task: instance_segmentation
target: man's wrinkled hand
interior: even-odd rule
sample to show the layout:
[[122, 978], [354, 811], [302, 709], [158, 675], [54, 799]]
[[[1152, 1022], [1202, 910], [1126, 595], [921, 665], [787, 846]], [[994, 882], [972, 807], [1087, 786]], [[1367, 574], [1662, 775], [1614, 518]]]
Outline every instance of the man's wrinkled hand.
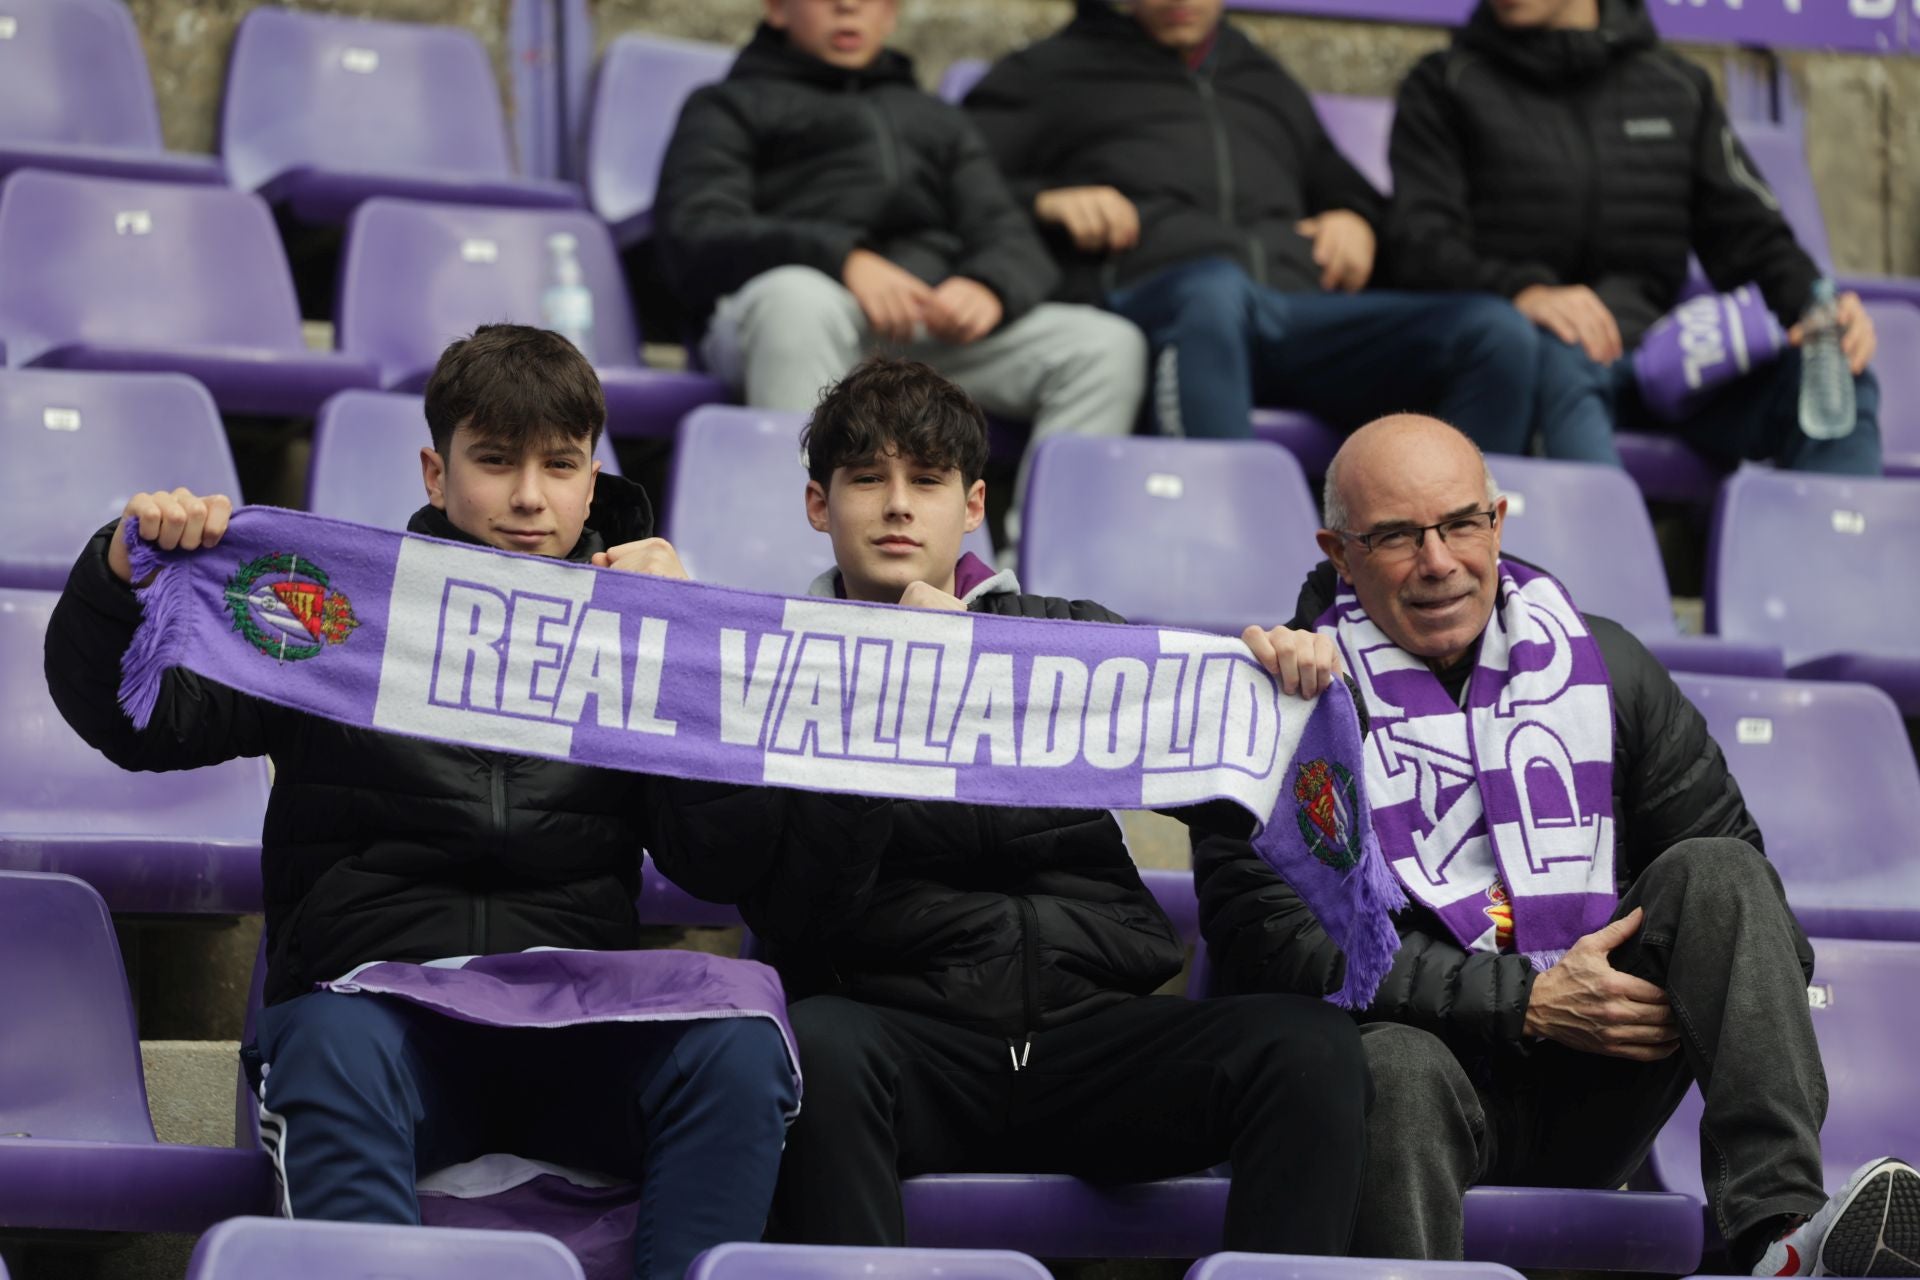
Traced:
[[[1856, 376], [1864, 372], [1877, 350], [1877, 333], [1871, 317], [1857, 293], [1849, 291], [1836, 297], [1836, 317], [1842, 329], [1841, 345], [1851, 372]], [[1787, 332], [1790, 343], [1798, 348], [1804, 342], [1804, 324], [1796, 324]]]
[[595, 566], [630, 572], [675, 579], [688, 580], [689, 576], [683, 566], [674, 547], [665, 539], [656, 537], [620, 545], [606, 551], [594, 553], [591, 559]]
[[1579, 940], [1560, 961], [1535, 979], [1525, 1019], [1525, 1033], [1550, 1039], [1579, 1051], [1643, 1062], [1665, 1059], [1679, 1049], [1679, 1028], [1667, 994], [1656, 985], [1613, 968], [1608, 953], [1627, 942], [1643, 924], [1644, 912], [1638, 907], [1628, 915]]
[[1082, 252], [1100, 254], [1131, 249], [1139, 243], [1140, 225], [1137, 207], [1112, 186], [1083, 186], [1042, 191], [1035, 197], [1034, 212], [1040, 221], [1063, 227], [1074, 244]]
[[[108, 567], [121, 582], [133, 585], [130, 558], [124, 538], [128, 521], [136, 522], [140, 539], [154, 542], [161, 550], [194, 550], [217, 545], [226, 531], [234, 507], [226, 495], [199, 496], [184, 488], [174, 490], [136, 493], [126, 504], [108, 548]], [[137, 585], [145, 587], [152, 577]]]
[[1513, 298], [1513, 304], [1537, 326], [1550, 332], [1568, 344], [1580, 346], [1589, 359], [1600, 364], [1611, 364], [1625, 353], [1616, 318], [1593, 290], [1583, 285], [1565, 287], [1534, 285], [1523, 290]]
[[1371, 276], [1377, 252], [1377, 238], [1371, 225], [1362, 216], [1347, 210], [1332, 210], [1296, 223], [1296, 231], [1313, 242], [1313, 260], [1321, 269], [1320, 285], [1323, 290], [1353, 293], [1364, 288]]
[[1267, 629], [1255, 625], [1245, 628], [1242, 639], [1254, 656], [1268, 672], [1279, 679], [1285, 693], [1310, 699], [1316, 697], [1345, 673], [1336, 645], [1331, 638], [1314, 632], [1278, 627]]
[[923, 581], [916, 581], [909, 584], [901, 596], [900, 604], [907, 607], [963, 612], [967, 611], [966, 606], [960, 599]]

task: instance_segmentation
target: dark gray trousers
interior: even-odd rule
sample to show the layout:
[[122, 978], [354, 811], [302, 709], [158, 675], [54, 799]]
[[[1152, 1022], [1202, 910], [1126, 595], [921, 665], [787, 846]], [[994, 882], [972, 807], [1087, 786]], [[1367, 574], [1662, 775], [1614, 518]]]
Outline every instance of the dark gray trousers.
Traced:
[[1505, 1055], [1478, 1086], [1442, 1040], [1409, 1026], [1377, 1023], [1363, 1027], [1363, 1044], [1375, 1086], [1365, 1184], [1353, 1252], [1378, 1257], [1456, 1259], [1462, 1256], [1461, 1199], [1471, 1184], [1617, 1188], [1634, 1172], [1693, 1081], [1700, 1081], [1705, 1104], [1700, 1132], [1704, 1183], [1717, 1227], [1728, 1241], [1776, 1214], [1813, 1214], [1823, 1203], [1819, 1135], [1827, 1107], [1827, 1088], [1808, 1008], [1811, 949], [1789, 910], [1776, 872], [1754, 848], [1740, 840], [1700, 839], [1677, 844], [1654, 862], [1622, 899], [1616, 917], [1644, 907], [1640, 932], [1612, 955], [1614, 966], [1666, 989], [1681, 1027], [1682, 1051], [1656, 1063], [1637, 1063], [1536, 1042], [1525, 1055]]

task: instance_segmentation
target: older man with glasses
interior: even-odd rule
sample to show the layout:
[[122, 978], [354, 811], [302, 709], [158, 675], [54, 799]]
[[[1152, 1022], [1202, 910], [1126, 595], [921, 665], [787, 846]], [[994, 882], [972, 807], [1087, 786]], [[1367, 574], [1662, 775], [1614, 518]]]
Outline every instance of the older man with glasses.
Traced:
[[[1899, 1274], [1920, 1257], [1920, 1173], [1894, 1159], [1870, 1162], [1830, 1201], [1823, 1188], [1819, 1137], [1828, 1091], [1807, 1005], [1814, 955], [1762, 850], [1761, 835], [1701, 716], [1642, 645], [1612, 620], [1582, 614], [1549, 573], [1499, 554], [1505, 506], [1474, 444], [1433, 418], [1399, 416], [1370, 423], [1347, 440], [1327, 473], [1321, 547], [1328, 559], [1306, 581], [1292, 626], [1244, 637], [1291, 686], [1309, 694], [1347, 673], [1369, 718], [1364, 786], [1384, 853], [1410, 899], [1398, 919], [1402, 947], [1372, 1006], [1360, 1014], [1377, 1098], [1369, 1119], [1368, 1175], [1353, 1252], [1373, 1256], [1460, 1258], [1462, 1195], [1474, 1182], [1611, 1188], [1625, 1182], [1694, 1081], [1705, 1096], [1701, 1162], [1714, 1218], [1739, 1269], [1772, 1274]], [[1203, 926], [1222, 991], [1325, 993], [1340, 985], [1345, 960], [1298, 896], [1241, 841], [1209, 836], [1194, 849]]]

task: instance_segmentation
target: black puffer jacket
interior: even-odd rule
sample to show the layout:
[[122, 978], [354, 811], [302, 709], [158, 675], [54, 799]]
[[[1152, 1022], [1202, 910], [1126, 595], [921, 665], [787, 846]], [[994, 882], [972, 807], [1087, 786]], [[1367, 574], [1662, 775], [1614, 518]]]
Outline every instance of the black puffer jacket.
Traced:
[[[1139, 878], [1116, 821], [1108, 811], [992, 807], [930, 802], [874, 801], [856, 840], [834, 847], [816, 841], [778, 883], [712, 858], [685, 887], [710, 900], [740, 902], [748, 924], [765, 943], [792, 1000], [826, 992], [925, 1014], [981, 1032], [1009, 1037], [1070, 1023], [1108, 1005], [1151, 992], [1180, 970], [1184, 951], [1169, 921]], [[1121, 618], [1091, 603], [988, 590], [970, 599], [971, 610], [1004, 615], [1115, 622]]]
[[1320, 270], [1312, 263], [1312, 244], [1294, 229], [1299, 219], [1333, 209], [1349, 209], [1378, 224], [1384, 211], [1380, 197], [1331, 142], [1303, 89], [1276, 61], [1230, 24], [1222, 23], [1214, 49], [1196, 72], [1107, 0], [1081, 0], [1076, 16], [1061, 32], [999, 60], [965, 101], [1023, 209], [1044, 189], [1089, 185], [1112, 185], [1138, 206], [1141, 238], [1136, 248], [1110, 257], [1079, 253], [1057, 227], [1048, 230], [1066, 276], [1061, 296], [1094, 301], [1115, 289], [1175, 265], [1212, 256], [1235, 260], [1257, 281], [1285, 291], [1319, 291]]
[[1756, 281], [1782, 323], [1794, 324], [1807, 304], [1819, 270], [1794, 240], [1775, 199], [1732, 130], [1705, 72], [1661, 45], [1642, 0], [1604, 0], [1599, 31], [1507, 30], [1481, 5], [1447, 50], [1422, 59], [1400, 88], [1391, 149], [1396, 194], [1387, 237], [1392, 284], [1415, 289], [1489, 291], [1511, 297], [1530, 285], [1588, 285], [1610, 307], [1629, 347], [1679, 300], [1691, 249], [1721, 290]]
[[[755, 847], [770, 857], [785, 835], [789, 797], [777, 792], [662, 779], [482, 750], [440, 745], [342, 725], [263, 702], [178, 669], [168, 672], [152, 723], [137, 732], [115, 700], [122, 657], [141, 618], [138, 600], [106, 567], [108, 526], [83, 551], [49, 623], [44, 664], [54, 701], [74, 731], [123, 768], [147, 771], [190, 769], [241, 756], [269, 756], [276, 769], [262, 836], [270, 1002], [291, 998], [368, 960], [424, 961], [454, 955], [516, 951], [537, 945], [618, 950], [637, 945], [635, 900], [643, 845], [670, 875], [710, 848]], [[587, 529], [569, 560], [649, 535], [652, 516], [641, 488], [619, 477], [601, 476]], [[472, 542], [430, 506], [412, 518], [412, 531]], [[830, 840], [841, 810], [815, 801], [820, 812], [798, 827]]]
[[1008, 324], [1048, 297], [1058, 276], [1024, 211], [1015, 206], [980, 139], [961, 111], [917, 88], [909, 59], [890, 51], [862, 71], [838, 68], [793, 50], [782, 33], [763, 24], [722, 83], [699, 89], [687, 100], [662, 165], [657, 212], [664, 267], [684, 304], [703, 323], [716, 301], [767, 270], [786, 265], [811, 266], [838, 281], [849, 252], [866, 247], [934, 285], [956, 274], [984, 283], [1000, 298]]
[[[1763, 849], [1760, 832], [1703, 719], [1654, 657], [1626, 630], [1605, 617], [1587, 616], [1609, 673], [1614, 713], [1613, 805], [1619, 886], [1623, 892], [1665, 849], [1695, 837], [1735, 837]], [[1243, 841], [1195, 835], [1194, 860], [1202, 923], [1221, 991], [1274, 991], [1320, 994], [1335, 990], [1344, 978], [1345, 959], [1303, 902]], [[1408, 1023], [1440, 1035], [1464, 1057], [1485, 1056], [1491, 1048], [1517, 1049], [1523, 1042], [1524, 1019], [1535, 975], [1528, 958], [1514, 953], [1466, 952], [1433, 914], [1414, 904], [1396, 918], [1403, 943], [1364, 1020]], [[1323, 562], [1306, 581], [1291, 627], [1307, 628], [1330, 606], [1337, 585], [1333, 569]]]

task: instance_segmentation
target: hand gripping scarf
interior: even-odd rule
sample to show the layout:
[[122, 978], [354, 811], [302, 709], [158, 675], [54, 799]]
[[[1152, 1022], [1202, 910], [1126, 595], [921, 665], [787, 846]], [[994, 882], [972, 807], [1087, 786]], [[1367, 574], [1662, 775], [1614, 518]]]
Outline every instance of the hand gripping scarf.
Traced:
[[1162, 809], [1222, 798], [1241, 804], [1263, 824], [1253, 846], [1303, 896], [1349, 959], [1338, 1003], [1364, 1007], [1391, 963], [1398, 941], [1388, 915], [1403, 899], [1371, 833], [1355, 714], [1343, 685], [1311, 702], [1284, 695], [1238, 640], [1174, 630], [954, 613], [817, 599], [793, 599], [614, 571], [358, 526], [297, 512], [255, 506], [238, 511], [218, 547], [181, 554], [129, 538], [136, 581], [163, 570], [140, 595], [145, 616], [125, 660], [121, 701], [139, 727], [150, 720], [166, 669], [181, 666], [242, 693], [357, 727], [617, 769], [715, 781], [981, 804]]
[[1423, 660], [1396, 645], [1368, 616], [1347, 584], [1314, 627], [1335, 639], [1347, 669], [1359, 684], [1370, 718], [1364, 769], [1374, 825], [1387, 862], [1412, 896], [1440, 918], [1463, 947], [1472, 950], [1519, 950], [1539, 968], [1549, 967], [1574, 942], [1608, 922], [1615, 908], [1611, 698], [1607, 672], [1596, 641], [1560, 584], [1542, 572], [1504, 560], [1499, 566], [1500, 600], [1484, 632], [1463, 707], [1455, 703]]

